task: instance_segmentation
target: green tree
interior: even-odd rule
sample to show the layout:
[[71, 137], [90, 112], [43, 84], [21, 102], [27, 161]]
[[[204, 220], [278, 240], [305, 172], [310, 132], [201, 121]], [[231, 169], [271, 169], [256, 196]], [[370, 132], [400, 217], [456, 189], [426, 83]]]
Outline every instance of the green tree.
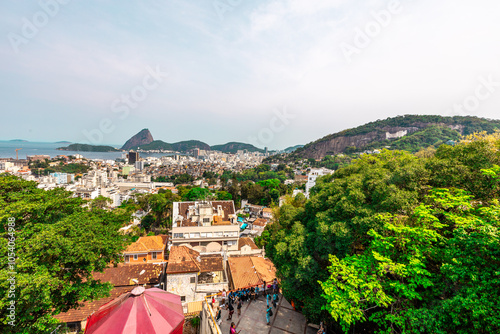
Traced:
[[[38, 189], [36, 182], [28, 182], [6, 174], [0, 176], [0, 245], [2, 254], [7, 254], [8, 238], [15, 236], [15, 269], [9, 265], [7, 256], [0, 257], [0, 324], [2, 333], [49, 333], [54, 330], [58, 321], [52, 316], [76, 307], [79, 302], [103, 297], [109, 293], [111, 287], [92, 278], [92, 271], [102, 271], [111, 263], [119, 263], [122, 259], [121, 253], [128, 243], [117, 230], [130, 219], [130, 215], [111, 212], [96, 208], [91, 210], [84, 206], [84, 201], [59, 188], [48, 191]], [[16, 328], [8, 325], [7, 306], [10, 301], [7, 292], [12, 271], [16, 272], [15, 278]], [[15, 226], [9, 226], [10, 217], [15, 219]]]

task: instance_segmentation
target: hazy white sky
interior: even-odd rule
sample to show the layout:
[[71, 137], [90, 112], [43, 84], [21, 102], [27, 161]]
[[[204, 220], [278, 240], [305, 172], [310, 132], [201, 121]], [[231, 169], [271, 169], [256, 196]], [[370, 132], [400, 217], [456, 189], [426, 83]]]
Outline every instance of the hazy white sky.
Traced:
[[155, 138], [170, 142], [192, 139], [202, 140], [211, 145], [234, 141], [248, 142], [261, 147], [280, 148], [309, 142], [328, 134], [376, 120], [403, 114], [473, 115], [500, 119], [500, 0], [385, 1], [309, 0], [251, 1], [235, 0], [145, 1], [5, 0], [0, 3], [0, 70], [1, 100], [0, 139], [20, 138], [30, 140], [121, 144], [143, 128], [149, 128]]

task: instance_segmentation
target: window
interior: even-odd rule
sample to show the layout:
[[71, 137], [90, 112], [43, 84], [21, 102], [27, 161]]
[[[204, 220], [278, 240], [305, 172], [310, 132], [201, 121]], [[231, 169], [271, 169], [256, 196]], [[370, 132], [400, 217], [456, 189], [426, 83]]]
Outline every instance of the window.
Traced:
[[200, 236], [203, 238], [206, 238], [207, 237], [207, 233], [202, 232], [201, 234], [200, 232]]
[[183, 238], [183, 233], [174, 233], [174, 238]]
[[207, 234], [206, 232], [207, 237], [212, 237], [213, 235], [213, 233], [212, 232], [208, 232]]
[[199, 238], [200, 237], [200, 233], [190, 233], [190, 237], [193, 238]]
[[157, 252], [152, 252], [152, 259], [155, 260], [157, 259]]
[[136, 254], [134, 254], [133, 257], [134, 260], [138, 260], [138, 255]]
[[125, 255], [125, 263], [128, 263], [129, 261], [129, 255]]
[[236, 245], [236, 241], [227, 241], [227, 245], [230, 246]]
[[185, 302], [186, 298], [185, 296], [181, 296], [181, 302]]
[[222, 237], [223, 236], [223, 232], [214, 232], [214, 236], [217, 237]]
[[210, 222], [210, 218], [203, 218], [203, 222], [205, 223], [209, 223]]
[[191, 285], [192, 284], [196, 283], [196, 277], [191, 277], [190, 280]]

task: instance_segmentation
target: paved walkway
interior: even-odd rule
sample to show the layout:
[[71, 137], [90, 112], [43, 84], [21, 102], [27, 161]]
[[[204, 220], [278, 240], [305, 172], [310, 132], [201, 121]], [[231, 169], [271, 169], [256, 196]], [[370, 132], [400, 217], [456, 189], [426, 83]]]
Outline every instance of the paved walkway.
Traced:
[[270, 326], [267, 325], [266, 316], [266, 301], [262, 295], [257, 300], [244, 303], [242, 307], [242, 312], [240, 317], [238, 317], [236, 307], [232, 320], [227, 320], [228, 314], [228, 310], [222, 310], [222, 317], [223, 321], [221, 327], [222, 334], [228, 334], [230, 330], [230, 323], [235, 322], [237, 332], [241, 330], [241, 334], [282, 334], [286, 333], [295, 334], [316, 334], [316, 330], [307, 326], [306, 318], [299, 312], [294, 311], [291, 305], [280, 295], [280, 301], [275, 310], [273, 307], [273, 315]]

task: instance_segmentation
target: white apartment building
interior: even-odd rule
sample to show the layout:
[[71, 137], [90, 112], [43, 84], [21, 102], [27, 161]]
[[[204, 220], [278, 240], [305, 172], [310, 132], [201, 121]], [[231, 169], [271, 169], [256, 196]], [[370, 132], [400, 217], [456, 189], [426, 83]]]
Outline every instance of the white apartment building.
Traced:
[[238, 244], [240, 228], [237, 218], [233, 201], [198, 201], [194, 202], [174, 202], [172, 211], [173, 223], [171, 241], [173, 246], [189, 245], [198, 251], [205, 252], [210, 252], [231, 251], [238, 250]]
[[316, 179], [321, 176], [327, 175], [332, 173], [333, 171], [323, 168], [319, 169], [311, 169], [308, 175], [306, 186], [306, 197], [309, 198], [310, 193], [310, 189], [316, 185]]

